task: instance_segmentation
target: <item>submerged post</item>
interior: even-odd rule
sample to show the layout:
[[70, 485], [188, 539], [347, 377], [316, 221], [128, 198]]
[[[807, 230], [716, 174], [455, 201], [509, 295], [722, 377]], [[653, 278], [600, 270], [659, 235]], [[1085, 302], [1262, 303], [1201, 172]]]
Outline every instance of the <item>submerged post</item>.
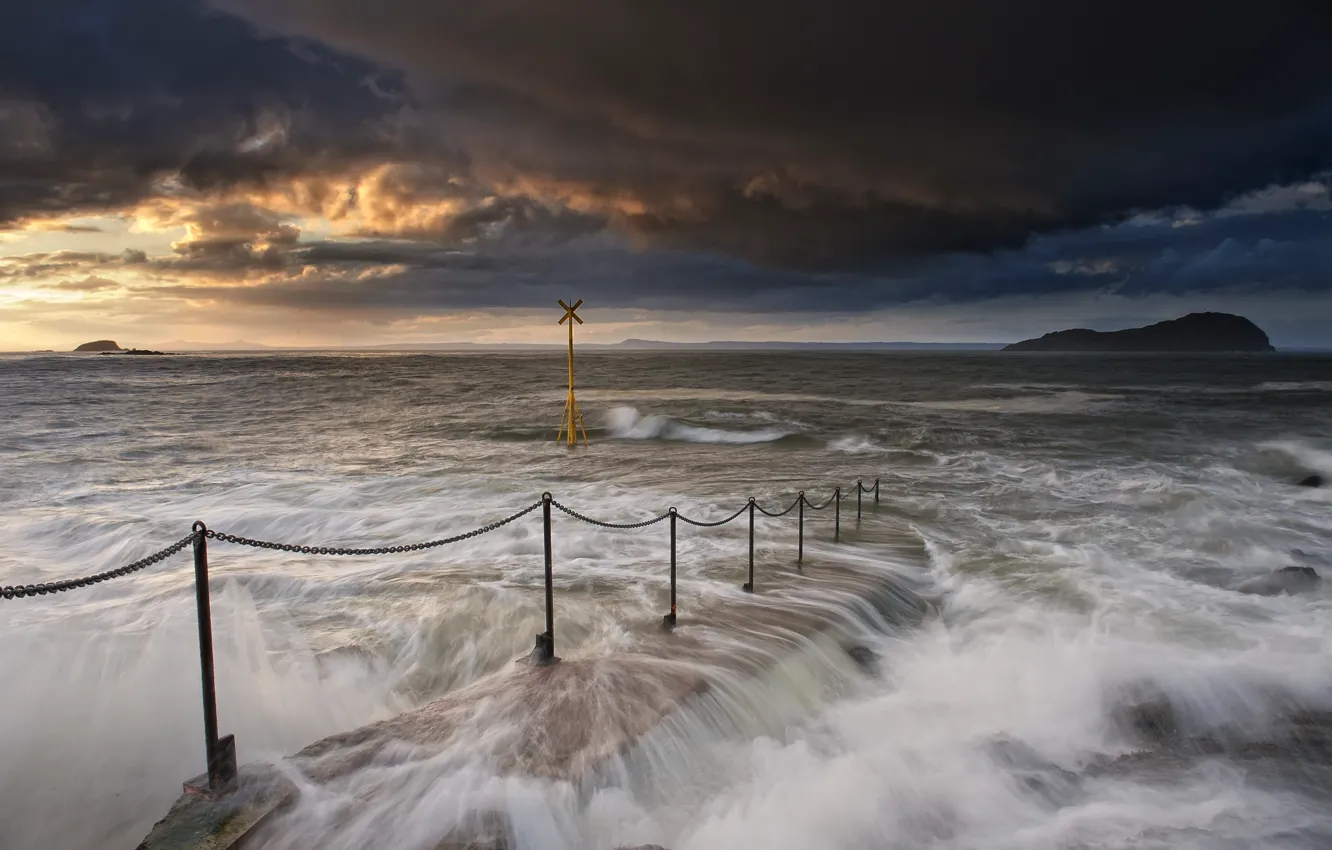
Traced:
[[186, 791], [198, 795], [219, 795], [229, 791], [237, 776], [237, 767], [234, 734], [219, 738], [209, 592], [206, 527], [203, 522], [194, 522], [193, 527], [193, 546], [195, 573], [197, 618], [198, 622], [206, 754], [206, 775], [186, 783]]
[[536, 643], [531, 657], [533, 662], [539, 666], [549, 665], [557, 660], [554, 653], [553, 598], [553, 570], [551, 513], [552, 495], [548, 492], [542, 494], [544, 537], [545, 579], [545, 632], [536, 636]]
[[742, 587], [743, 591], [752, 593], [754, 589], [754, 532], [755, 510], [755, 499], [751, 496], [748, 502], [749, 524], [749, 551], [748, 580]]
[[663, 627], [670, 629], [675, 627], [677, 612], [677, 587], [676, 583], [677, 569], [676, 543], [677, 539], [677, 510], [673, 505], [669, 510], [670, 540], [670, 612], [663, 619]]
[[858, 479], [857, 484], [857, 523], [860, 522], [862, 515], [862, 494], [864, 490], [863, 481]]
[[803, 560], [803, 538], [805, 497], [804, 490], [798, 492], [798, 550], [797, 563], [800, 564]]
[[878, 477], [876, 477], [874, 485], [874, 501], [877, 506], [880, 502], [880, 481]]
[[840, 486], [835, 489], [834, 499], [835, 497], [835, 540], [840, 539], [840, 501], [841, 497]]

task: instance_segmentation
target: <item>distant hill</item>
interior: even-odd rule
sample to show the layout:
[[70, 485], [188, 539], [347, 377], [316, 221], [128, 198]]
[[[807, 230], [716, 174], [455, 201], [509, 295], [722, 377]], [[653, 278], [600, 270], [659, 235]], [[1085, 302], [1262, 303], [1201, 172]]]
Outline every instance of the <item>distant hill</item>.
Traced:
[[208, 343], [179, 340], [155, 344], [154, 348], [173, 351], [255, 351], [268, 350], [272, 347], [262, 344], [240, 340], [224, 343]]
[[76, 352], [103, 352], [120, 351], [122, 350], [115, 341], [109, 340], [99, 340], [86, 343], [80, 345], [73, 350]]
[[[634, 339], [629, 339], [616, 343], [578, 343], [577, 348], [582, 351], [843, 351], [946, 350], [999, 350], [1003, 343], [927, 343], [905, 342], [824, 342], [746, 341], [672, 342]], [[532, 351], [563, 350], [565, 346], [557, 343], [496, 343], [492, 344], [456, 342], [452, 343], [405, 343], [358, 347], [357, 350], [404, 351]]]
[[607, 347], [635, 350], [787, 350], [795, 351], [814, 350], [845, 351], [924, 350], [997, 350], [1003, 347], [1001, 343], [974, 343], [902, 342], [898, 341], [880, 342], [798, 342], [776, 341], [714, 341], [698, 343], [681, 343], [634, 339], [627, 339], [619, 343]]
[[1003, 351], [1030, 352], [1143, 352], [1166, 353], [1201, 352], [1275, 352], [1266, 333], [1245, 317], [1223, 313], [1207, 312], [1189, 314], [1183, 317], [1142, 327], [1110, 332], [1076, 329], [1051, 332], [1039, 338], [1026, 340], [1003, 347]]

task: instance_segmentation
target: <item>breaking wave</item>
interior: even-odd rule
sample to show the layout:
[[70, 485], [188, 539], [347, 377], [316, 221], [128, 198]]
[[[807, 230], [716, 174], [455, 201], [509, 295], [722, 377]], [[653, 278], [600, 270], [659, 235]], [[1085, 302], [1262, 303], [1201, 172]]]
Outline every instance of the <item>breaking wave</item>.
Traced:
[[864, 435], [848, 435], [833, 440], [828, 443], [828, 450], [852, 455], [875, 454], [884, 452], [888, 450]]
[[1119, 395], [1073, 391], [1063, 391], [1050, 393], [1002, 398], [980, 398], [932, 401], [899, 402], [903, 405], [923, 409], [968, 412], [984, 412], [1008, 414], [1061, 414], [1090, 412], [1120, 399]]
[[1278, 392], [1286, 391], [1293, 392], [1327, 392], [1332, 391], [1332, 381], [1274, 381], [1261, 383], [1256, 387], [1259, 391]]
[[657, 440], [717, 444], [743, 444], [772, 443], [794, 435], [792, 431], [772, 427], [753, 430], [731, 430], [686, 424], [661, 414], [642, 415], [636, 408], [621, 406], [610, 409], [606, 414], [606, 424], [611, 436], [618, 439], [641, 440]]
[[1282, 478], [1300, 478], [1315, 473], [1332, 478], [1332, 451], [1316, 446], [1304, 441], [1291, 439], [1270, 441], [1259, 443], [1257, 457], [1248, 465], [1253, 471]]

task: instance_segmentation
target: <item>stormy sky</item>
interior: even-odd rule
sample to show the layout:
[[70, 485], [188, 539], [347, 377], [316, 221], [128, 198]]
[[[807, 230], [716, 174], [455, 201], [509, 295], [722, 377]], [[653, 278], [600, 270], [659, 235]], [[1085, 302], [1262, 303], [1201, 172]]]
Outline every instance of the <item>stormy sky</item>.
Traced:
[[557, 342], [555, 298], [585, 298], [585, 338], [1006, 341], [1068, 326], [1121, 327], [1207, 309], [1239, 312], [1257, 321], [1279, 346], [1332, 346], [1332, 6], [1303, 0], [1245, 3], [1210, 0], [876, 0], [872, 2], [595, 0], [17, 0], [0, 5], [0, 349], [63, 348], [100, 336], [135, 345], [175, 340], [310, 345], [459, 340]]

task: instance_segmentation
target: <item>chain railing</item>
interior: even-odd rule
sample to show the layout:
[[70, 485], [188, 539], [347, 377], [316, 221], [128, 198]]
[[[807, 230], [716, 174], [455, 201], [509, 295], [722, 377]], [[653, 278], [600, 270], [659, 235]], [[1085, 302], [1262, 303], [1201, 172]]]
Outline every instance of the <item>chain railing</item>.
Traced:
[[[672, 506], [666, 512], [638, 522], [619, 523], [595, 519], [556, 501], [548, 491], [539, 500], [504, 518], [461, 534], [412, 544], [363, 548], [331, 547], [258, 540], [211, 530], [202, 522], [195, 522], [189, 535], [163, 549], [120, 568], [83, 577], [54, 582], [0, 587], [0, 599], [11, 600], [64, 592], [134, 573], [167, 560], [190, 546], [193, 552], [205, 733], [206, 773], [184, 784], [187, 793], [216, 799], [234, 789], [238, 773], [234, 735], [219, 736], [217, 714], [208, 572], [208, 540], [249, 547], [317, 556], [369, 556], [423, 551], [474, 538], [499, 529], [541, 508], [543, 520], [545, 612], [545, 631], [537, 636], [531, 660], [536, 665], [548, 665], [559, 661], [555, 654], [553, 581], [552, 507], [580, 522], [611, 530], [639, 530], [668, 520], [670, 532], [670, 611], [662, 619], [663, 628], [674, 628], [677, 621], [677, 520], [702, 529], [725, 526], [748, 512], [748, 575], [741, 589], [752, 594], [755, 589], [755, 512], [777, 519], [798, 510], [797, 565], [803, 563], [805, 510], [819, 511], [834, 507], [834, 540], [840, 540], [841, 488], [837, 486], [822, 504], [811, 503], [802, 489], [784, 510], [767, 510], [751, 496], [744, 505], [724, 519], [711, 521], [687, 517]], [[875, 505], [880, 502], [880, 481], [875, 477], [872, 488], [857, 480], [857, 522], [862, 517], [862, 494], [873, 493]]]
[[84, 577], [55, 582], [0, 587], [0, 598], [9, 599], [20, 598], [57, 593], [87, 586], [111, 579], [128, 575], [165, 560], [176, 554], [191, 544], [195, 537], [193, 533], [166, 548], [120, 568], [99, 573]]

